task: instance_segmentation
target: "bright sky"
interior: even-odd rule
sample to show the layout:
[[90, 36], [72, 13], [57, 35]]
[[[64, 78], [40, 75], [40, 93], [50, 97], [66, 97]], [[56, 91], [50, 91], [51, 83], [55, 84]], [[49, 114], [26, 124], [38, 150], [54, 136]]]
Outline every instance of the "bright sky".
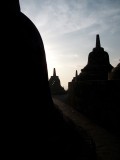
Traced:
[[100, 34], [101, 45], [104, 49], [109, 54], [110, 62], [114, 67], [119, 63], [120, 55], [120, 0], [20, 0], [21, 11], [29, 18], [31, 19], [36, 26], [40, 33], [44, 44], [46, 55], [47, 65], [48, 69], [48, 73], [49, 79], [53, 74], [53, 68], [56, 68], [56, 72], [59, 77], [61, 81], [61, 85], [66, 89], [68, 88], [68, 82], [70, 82], [75, 75], [76, 70], [80, 73], [82, 68], [87, 64], [88, 55], [92, 50], [95, 46], [96, 34]]

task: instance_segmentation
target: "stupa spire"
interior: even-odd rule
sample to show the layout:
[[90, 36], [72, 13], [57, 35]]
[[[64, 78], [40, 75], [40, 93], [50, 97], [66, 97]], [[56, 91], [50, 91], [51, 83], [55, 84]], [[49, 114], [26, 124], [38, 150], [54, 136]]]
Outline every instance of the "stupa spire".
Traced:
[[79, 76], [78, 75], [77, 69], [76, 72], [75, 77]]
[[56, 76], [56, 69], [54, 68], [53, 72], [53, 76]]
[[97, 34], [96, 37], [96, 48], [100, 48], [101, 47], [99, 34]]

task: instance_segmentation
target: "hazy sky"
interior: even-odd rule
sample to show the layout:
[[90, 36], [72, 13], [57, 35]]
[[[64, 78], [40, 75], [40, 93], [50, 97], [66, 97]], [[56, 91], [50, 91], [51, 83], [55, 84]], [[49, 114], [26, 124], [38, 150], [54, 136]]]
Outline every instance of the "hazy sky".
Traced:
[[96, 34], [100, 34], [101, 45], [104, 49], [109, 54], [110, 62], [114, 67], [119, 63], [120, 55], [120, 0], [20, 0], [21, 11], [31, 19], [36, 26], [40, 33], [44, 44], [48, 69], [48, 73], [49, 77], [53, 75], [53, 68], [56, 68], [57, 75], [58, 75], [61, 81], [61, 85], [66, 89], [68, 88], [68, 82], [70, 82], [75, 75], [76, 70], [80, 73], [82, 68], [87, 64], [88, 59], [88, 55], [92, 50], [95, 46]]

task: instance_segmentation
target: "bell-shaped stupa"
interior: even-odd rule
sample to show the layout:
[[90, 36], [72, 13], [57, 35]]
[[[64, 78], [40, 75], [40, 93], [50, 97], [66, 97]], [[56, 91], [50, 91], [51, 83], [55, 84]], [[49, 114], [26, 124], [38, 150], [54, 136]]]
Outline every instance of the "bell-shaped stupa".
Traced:
[[50, 77], [49, 82], [50, 87], [52, 95], [53, 94], [54, 95], [65, 94], [65, 90], [64, 89], [61, 85], [60, 79], [59, 78], [56, 74], [56, 70], [54, 67], [53, 72], [53, 76]]
[[82, 69], [81, 70], [81, 74], [80, 72], [79, 79], [82, 80], [108, 80], [108, 73], [112, 70], [113, 66], [110, 64], [109, 60], [109, 56], [107, 52], [103, 50], [105, 49], [103, 48], [102, 48], [100, 43], [100, 39], [99, 35], [96, 35], [96, 46], [97, 47], [93, 48], [93, 51], [89, 53], [88, 60], [88, 64]]

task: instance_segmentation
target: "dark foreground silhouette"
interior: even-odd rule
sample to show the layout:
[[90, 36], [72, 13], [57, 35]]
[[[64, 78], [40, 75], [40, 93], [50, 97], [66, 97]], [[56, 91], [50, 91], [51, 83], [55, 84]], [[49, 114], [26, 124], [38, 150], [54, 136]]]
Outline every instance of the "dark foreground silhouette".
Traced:
[[54, 105], [51, 97], [48, 80], [47, 66], [46, 61], [45, 53], [43, 43], [40, 35], [34, 24], [20, 11], [19, 2], [18, 0], [8, 1], [5, 5], [7, 14], [3, 14], [4, 18], [8, 23], [5, 23], [4, 36], [5, 39], [1, 42], [5, 46], [1, 56], [2, 65], [1, 72], [1, 108], [3, 109], [2, 116], [3, 116], [2, 121], [3, 127], [2, 131], [3, 135], [3, 147], [2, 147], [5, 152], [4, 157], [8, 156], [9, 158], [16, 159], [20, 158], [23, 159], [29, 159], [27, 158], [36, 159], [37, 156], [39, 160], [40, 159], [53, 159], [57, 160], [62, 159], [73, 159], [73, 160], [86, 157], [88, 159], [93, 159], [94, 155], [91, 151], [89, 153], [89, 148], [72, 123], [65, 119], [58, 109]]

